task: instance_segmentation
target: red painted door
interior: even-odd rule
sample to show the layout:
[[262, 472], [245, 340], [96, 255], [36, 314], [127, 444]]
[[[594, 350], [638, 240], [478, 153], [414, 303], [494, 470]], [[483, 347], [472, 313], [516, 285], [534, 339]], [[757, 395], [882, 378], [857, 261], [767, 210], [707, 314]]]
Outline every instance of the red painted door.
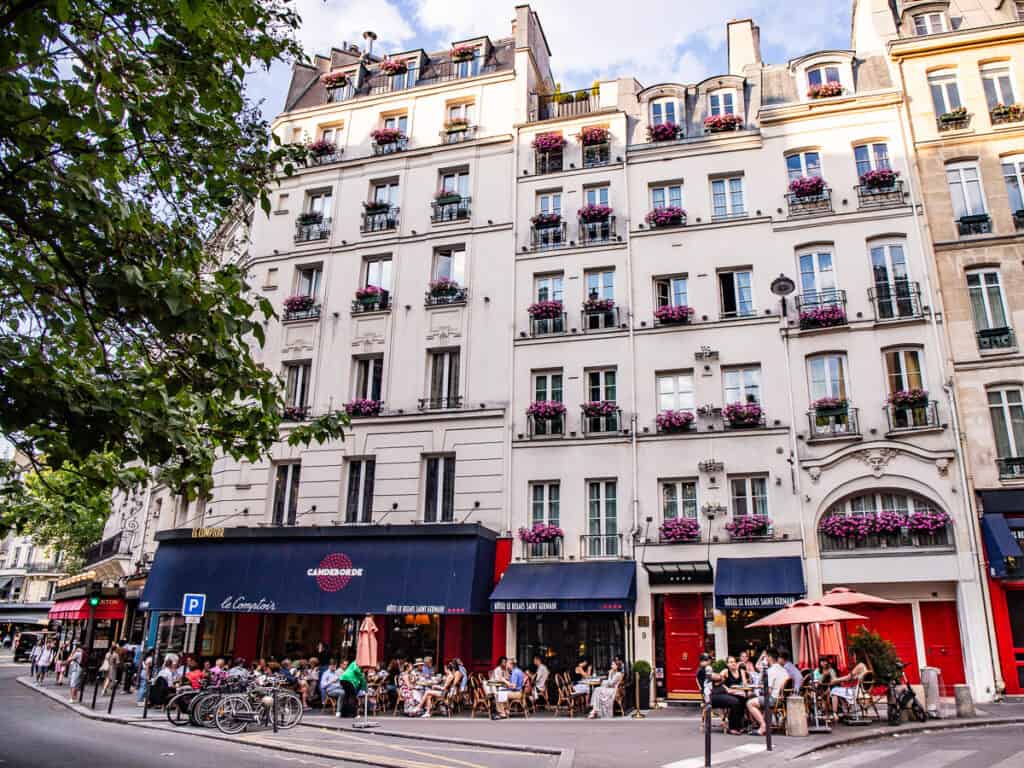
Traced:
[[664, 596], [664, 605], [666, 684], [668, 696], [677, 698], [688, 694], [692, 696], [699, 694], [695, 677], [704, 642], [703, 596], [694, 594], [676, 594]]
[[910, 682], [919, 683], [920, 679], [911, 604], [893, 604], [891, 605], [856, 605], [849, 608], [852, 612], [865, 616], [867, 620], [852, 620], [847, 623], [848, 636], [852, 634], [862, 625], [893, 643], [898, 657], [906, 666], [906, 672]]
[[964, 662], [955, 601], [930, 601], [920, 603], [920, 609], [927, 665], [940, 669], [943, 686], [942, 695], [952, 695], [952, 685], [965, 683]]

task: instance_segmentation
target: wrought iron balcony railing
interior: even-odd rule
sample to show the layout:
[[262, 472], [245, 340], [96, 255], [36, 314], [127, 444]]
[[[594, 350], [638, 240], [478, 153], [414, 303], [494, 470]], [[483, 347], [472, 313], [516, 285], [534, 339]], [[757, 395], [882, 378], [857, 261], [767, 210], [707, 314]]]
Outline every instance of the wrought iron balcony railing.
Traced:
[[1024, 121], [1024, 107], [1018, 104], [1012, 105], [999, 105], [990, 109], [990, 120], [992, 125], [1006, 124]]
[[846, 291], [838, 289], [827, 289], [818, 291], [811, 291], [800, 294], [795, 301], [796, 306], [799, 316], [799, 326], [801, 330], [816, 329], [843, 326], [847, 325], [846, 302]]
[[440, 131], [440, 136], [442, 143], [448, 145], [461, 143], [470, 141], [476, 138], [477, 130], [477, 126], [473, 125], [468, 125], [464, 128], [456, 129], [448, 129]]
[[362, 218], [361, 232], [366, 233], [379, 232], [397, 229], [399, 222], [400, 207], [396, 206], [391, 206], [386, 208], [370, 209], [364, 210]]
[[540, 336], [558, 334], [562, 334], [566, 332], [567, 315], [564, 313], [558, 317], [552, 318], [530, 318], [530, 336]]
[[848, 406], [833, 409], [815, 409], [808, 412], [811, 439], [820, 439], [856, 436], [860, 434], [858, 419], [858, 409]]
[[595, 416], [588, 416], [585, 412], [581, 412], [581, 430], [585, 436], [604, 436], [616, 433], [622, 428], [622, 413], [620, 408], [617, 408], [607, 415]]
[[905, 529], [891, 533], [874, 533], [860, 539], [834, 536], [819, 532], [820, 545], [822, 553], [867, 552], [888, 549], [947, 548], [952, 546], [952, 537], [948, 526], [933, 532], [918, 532]]
[[530, 94], [531, 103], [530, 121], [534, 122], [557, 118], [572, 117], [587, 114], [597, 109], [599, 100], [598, 95], [593, 93], [592, 88], [574, 91], [562, 92], [554, 94]]
[[408, 149], [408, 137], [404, 136], [395, 141], [383, 143], [372, 142], [372, 147], [373, 155], [378, 156], [396, 154]]
[[1013, 212], [1012, 216], [1013, 216], [1015, 230], [1019, 231], [1024, 229], [1024, 210], [1018, 210]]
[[1005, 457], [996, 459], [999, 475], [1000, 480], [1015, 480], [1024, 479], [1024, 457]]
[[559, 438], [565, 435], [565, 428], [566, 416], [564, 415], [553, 418], [539, 418], [529, 414], [527, 415], [528, 425], [528, 433], [531, 439], [542, 439]]
[[566, 225], [564, 221], [559, 224], [554, 226], [535, 226], [531, 227], [531, 247], [535, 250], [545, 250], [564, 247], [568, 244], [566, 237]]
[[985, 351], [1011, 349], [1016, 346], [1014, 331], [1008, 327], [981, 329], [976, 332], [979, 350]]
[[418, 409], [422, 411], [431, 410], [452, 410], [461, 408], [463, 400], [461, 396], [455, 396], [453, 397], [440, 397], [422, 398], [418, 400]]
[[591, 559], [614, 558], [620, 557], [623, 551], [622, 542], [622, 534], [601, 534], [597, 535], [580, 535], [580, 559]]
[[986, 213], [970, 215], [963, 216], [956, 220], [958, 233], [961, 237], [966, 236], [989, 234], [991, 233], [991, 217]]
[[864, 185], [863, 184], [855, 186], [859, 208], [884, 207], [904, 204], [905, 197], [903, 180], [895, 180], [891, 185], [881, 187]]
[[583, 309], [581, 313], [581, 326], [584, 331], [594, 331], [618, 329], [620, 325], [620, 308], [616, 306], [609, 309]]
[[431, 221], [435, 223], [465, 220], [470, 218], [471, 210], [470, 206], [471, 200], [470, 196], [462, 197], [456, 195], [451, 198], [438, 199], [432, 202]]
[[885, 407], [890, 432], [938, 428], [940, 425], [936, 401], [924, 401], [918, 404], [908, 404], [904, 405], [890, 404]]
[[920, 290], [919, 283], [908, 281], [898, 281], [893, 283], [878, 283], [873, 287], [868, 289], [868, 297], [874, 307], [876, 321], [883, 321], [913, 319], [924, 317], [920, 297]]
[[578, 220], [580, 244], [584, 246], [598, 245], [616, 240], [616, 229], [615, 216], [610, 216], [605, 219], [597, 221], [586, 221], [582, 219]]
[[296, 243], [316, 241], [321, 241], [329, 238], [331, 230], [331, 218], [322, 218], [321, 220], [305, 223], [299, 220], [296, 224], [296, 230], [294, 240]]
[[390, 292], [384, 291], [372, 299], [356, 299], [352, 301], [351, 308], [351, 314], [357, 314], [390, 310]]
[[522, 546], [523, 556], [524, 560], [541, 560], [562, 559], [564, 555], [563, 548], [563, 541], [560, 537], [549, 541], [534, 543], [523, 542]]
[[938, 131], [943, 132], [947, 131], [965, 129], [971, 125], [972, 113], [958, 113], [954, 112], [938, 116], [936, 120]]
[[114, 535], [92, 545], [85, 550], [84, 555], [85, 566], [92, 565], [113, 556], [130, 554], [128, 544], [128, 540], [124, 539], [122, 533], [119, 532]]
[[790, 217], [831, 213], [832, 209], [831, 189], [826, 186], [819, 193], [811, 195], [799, 195], [794, 192], [786, 192], [786, 198]]
[[321, 316], [321, 305], [318, 304], [308, 308], [299, 310], [293, 310], [285, 309], [282, 320], [284, 322], [297, 322], [318, 320]]
[[425, 292], [425, 306], [429, 307], [438, 306], [466, 304], [468, 296], [468, 289], [461, 287], [452, 292], [441, 294], [434, 294], [429, 291]]

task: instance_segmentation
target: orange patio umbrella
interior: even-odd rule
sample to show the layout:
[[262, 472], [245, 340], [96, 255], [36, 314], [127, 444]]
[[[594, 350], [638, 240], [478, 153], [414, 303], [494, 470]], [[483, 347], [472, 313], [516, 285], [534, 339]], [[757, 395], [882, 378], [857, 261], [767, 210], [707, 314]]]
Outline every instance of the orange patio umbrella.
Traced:
[[861, 619], [866, 619], [867, 617], [837, 608], [826, 606], [816, 601], [798, 600], [790, 605], [746, 626], [748, 628], [795, 625], [802, 624], [814, 624]]
[[872, 595], [860, 592], [844, 587], [836, 587], [826, 592], [819, 601], [822, 605], [834, 607], [840, 607], [853, 605], [882, 604], [893, 604], [893, 601]]

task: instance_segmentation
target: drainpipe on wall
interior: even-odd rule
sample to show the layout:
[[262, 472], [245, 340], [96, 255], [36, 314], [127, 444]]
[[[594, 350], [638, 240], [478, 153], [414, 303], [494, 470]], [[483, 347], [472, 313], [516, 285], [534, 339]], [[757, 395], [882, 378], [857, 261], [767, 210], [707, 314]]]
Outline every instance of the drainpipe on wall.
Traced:
[[[960, 467], [960, 486], [968, 516], [967, 526], [969, 537], [970, 556], [975, 566], [983, 598], [988, 654], [993, 671], [995, 688], [994, 697], [998, 699], [1005, 688], [1000, 665], [988, 581], [979, 544], [980, 522], [972, 491], [973, 481], [964, 445], [965, 437], [960, 429], [960, 420], [956, 389], [952, 386], [954, 366], [952, 350], [938, 328], [937, 315], [945, 319], [940, 282], [938, 290], [933, 292], [931, 280], [931, 269], [933, 264], [937, 265], [937, 257], [933, 248], [927, 218], [921, 215], [924, 205], [923, 196], [918, 203], [916, 182], [922, 175], [916, 150], [916, 141], [911, 117], [906, 110], [906, 92], [902, 59], [898, 65], [898, 88], [904, 97], [897, 109], [904, 155], [908, 160], [908, 186], [913, 214], [919, 235], [918, 252], [924, 269], [923, 274], [925, 294], [933, 308], [930, 326], [939, 357], [946, 362], [942, 367], [945, 380], [942, 386], [947, 398], [954, 435], [956, 457]], [[945, 376], [947, 369], [951, 375]], [[962, 638], [967, 635], [961, 631]]]
[[513, 319], [509, 337], [508, 354], [508, 368], [510, 380], [509, 402], [505, 410], [505, 429], [506, 433], [505, 448], [506, 475], [508, 484], [504, 497], [506, 530], [511, 537], [512, 521], [511, 497], [512, 493], [512, 471], [513, 409], [516, 388], [515, 359], [516, 318], [518, 314], [518, 285], [516, 263], [516, 254], [518, 246], [518, 191], [520, 128], [517, 123], [513, 136], [513, 166], [511, 175], [512, 193], [512, 252], [513, 286], [512, 301]]
[[[638, 461], [638, 446], [637, 437], [638, 425], [637, 370], [636, 341], [634, 324], [636, 300], [633, 282], [633, 264], [629, 214], [631, 201], [630, 194], [628, 166], [628, 157], [624, 149], [623, 160], [624, 193], [626, 201], [626, 211], [625, 226], [627, 294], [629, 298], [628, 332], [632, 371], [631, 392], [631, 437], [632, 505], [633, 519], [632, 532], [634, 559], [636, 550], [635, 542], [639, 532]], [[628, 117], [626, 117], [626, 127], [628, 133]]]

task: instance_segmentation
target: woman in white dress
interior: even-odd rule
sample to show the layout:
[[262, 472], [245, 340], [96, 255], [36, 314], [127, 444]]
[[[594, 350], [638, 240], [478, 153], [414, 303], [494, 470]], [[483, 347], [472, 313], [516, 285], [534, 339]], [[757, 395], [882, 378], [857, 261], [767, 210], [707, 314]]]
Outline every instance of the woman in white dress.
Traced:
[[600, 718], [612, 718], [615, 698], [619, 687], [624, 679], [622, 661], [614, 660], [607, 679], [603, 680], [600, 685], [594, 689], [591, 698], [591, 713], [587, 716], [591, 719]]

